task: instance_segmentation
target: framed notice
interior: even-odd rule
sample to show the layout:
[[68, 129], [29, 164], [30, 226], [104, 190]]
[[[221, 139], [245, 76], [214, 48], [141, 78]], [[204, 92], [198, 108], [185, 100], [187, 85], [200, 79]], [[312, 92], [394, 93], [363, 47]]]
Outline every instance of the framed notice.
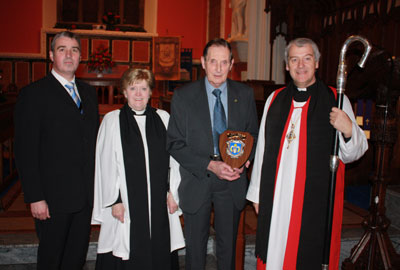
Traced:
[[180, 37], [153, 37], [153, 57], [154, 55], [153, 64], [153, 70], [156, 80], [180, 80]]

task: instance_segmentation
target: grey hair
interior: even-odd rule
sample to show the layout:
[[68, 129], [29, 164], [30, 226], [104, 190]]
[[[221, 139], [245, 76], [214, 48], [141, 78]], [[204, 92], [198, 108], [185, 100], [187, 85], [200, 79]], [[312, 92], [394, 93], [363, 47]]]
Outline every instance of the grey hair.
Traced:
[[313, 50], [314, 55], [316, 62], [318, 62], [320, 58], [321, 55], [319, 51], [318, 47], [314, 41], [308, 38], [298, 38], [288, 42], [290, 43], [286, 46], [284, 54], [285, 54], [285, 63], [288, 64], [289, 51], [292, 45], [296, 45], [298, 47], [302, 47], [308, 44], [310, 44]]
[[76, 34], [69, 31], [64, 31], [56, 34], [52, 40], [51, 45], [51, 51], [54, 52], [55, 52], [55, 48], [56, 40], [62, 37], [67, 37], [71, 39], [75, 39], [77, 42], [79, 47], [79, 51], [81, 51], [81, 42], [79, 36], [76, 35]]

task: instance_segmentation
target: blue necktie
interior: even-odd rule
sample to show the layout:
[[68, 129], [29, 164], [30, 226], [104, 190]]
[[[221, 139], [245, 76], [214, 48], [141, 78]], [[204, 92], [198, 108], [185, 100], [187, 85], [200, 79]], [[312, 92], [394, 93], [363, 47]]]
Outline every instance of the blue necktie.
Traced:
[[216, 96], [216, 100], [214, 108], [213, 119], [213, 132], [214, 150], [214, 154], [220, 155], [219, 148], [219, 137], [226, 129], [226, 118], [224, 109], [223, 105], [221, 101], [221, 90], [219, 89], [214, 89], [213, 91], [213, 95]]
[[[81, 102], [78, 95], [77, 94], [75, 89], [74, 84], [75, 83], [71, 82], [64, 85], [69, 89], [72, 98], [76, 104], [78, 108], [80, 108]], [[81, 112], [82, 114], [82, 109]]]

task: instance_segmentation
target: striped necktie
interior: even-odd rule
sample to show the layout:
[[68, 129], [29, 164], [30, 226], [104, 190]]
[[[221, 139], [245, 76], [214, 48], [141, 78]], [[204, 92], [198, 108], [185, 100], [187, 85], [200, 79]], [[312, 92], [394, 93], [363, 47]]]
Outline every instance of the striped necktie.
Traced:
[[[72, 99], [73, 99], [76, 104], [78, 108], [80, 108], [81, 102], [79, 97], [76, 92], [74, 83], [72, 82], [65, 84], [65, 87], [70, 91]], [[82, 110], [81, 111], [82, 113]]]
[[224, 109], [223, 105], [221, 101], [221, 90], [219, 89], [214, 89], [212, 93], [216, 97], [216, 101], [214, 106], [213, 121], [213, 132], [214, 150], [214, 154], [220, 154], [219, 149], [219, 137], [226, 129], [226, 118]]

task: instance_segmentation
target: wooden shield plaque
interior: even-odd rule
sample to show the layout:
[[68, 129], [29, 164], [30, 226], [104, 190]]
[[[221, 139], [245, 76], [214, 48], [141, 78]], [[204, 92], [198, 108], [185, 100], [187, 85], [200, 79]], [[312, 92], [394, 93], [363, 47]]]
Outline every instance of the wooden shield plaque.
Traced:
[[253, 145], [254, 140], [250, 133], [246, 132], [226, 130], [225, 132], [220, 135], [219, 146], [220, 151], [222, 160], [233, 168], [239, 168], [243, 166], [250, 156]]

